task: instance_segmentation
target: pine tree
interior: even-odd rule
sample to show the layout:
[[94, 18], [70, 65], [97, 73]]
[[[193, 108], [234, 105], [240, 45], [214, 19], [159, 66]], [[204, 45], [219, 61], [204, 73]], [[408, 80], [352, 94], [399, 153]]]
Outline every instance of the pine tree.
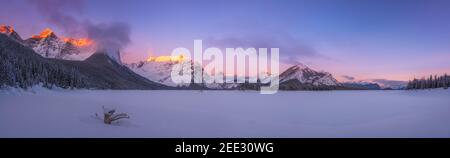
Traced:
[[447, 89], [449, 85], [449, 78], [446, 73], [444, 76], [444, 82], [443, 80], [444, 84], [443, 88], [444, 86], [444, 89]]
[[443, 88], [447, 89], [450, 85], [450, 76], [449, 76], [446, 74], [440, 76], [436, 75], [430, 75], [430, 77], [426, 78], [417, 79], [415, 78], [412, 80], [408, 81], [408, 83], [406, 89], [426, 89]]

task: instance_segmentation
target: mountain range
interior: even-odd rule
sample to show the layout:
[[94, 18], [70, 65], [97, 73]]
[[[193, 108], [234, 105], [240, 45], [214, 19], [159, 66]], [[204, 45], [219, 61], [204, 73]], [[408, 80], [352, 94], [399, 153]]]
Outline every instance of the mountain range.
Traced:
[[0, 25], [0, 32], [4, 34], [23, 45], [28, 47], [34, 50], [35, 52], [43, 57], [50, 58], [62, 59], [67, 60], [84, 60], [95, 52], [97, 48], [92, 43], [92, 41], [84, 41], [87, 39], [82, 39], [64, 38], [57, 36], [51, 29], [47, 28], [38, 35], [34, 35], [27, 39], [23, 40], [17, 32], [10, 26]]
[[0, 86], [27, 88], [34, 85], [41, 84], [45, 87], [79, 88], [94, 89], [170, 89], [170, 87], [153, 82], [135, 73], [117, 62], [104, 52], [96, 52], [85, 60], [81, 61], [65, 60], [53, 58], [44, 58], [33, 49], [19, 42], [7, 35], [0, 33]]
[[368, 82], [359, 81], [357, 82], [346, 82], [342, 83], [343, 85], [347, 87], [351, 87], [355, 89], [370, 90], [380, 90], [382, 89], [380, 85], [376, 83]]
[[[52, 30], [46, 29], [39, 34], [25, 40], [23, 40], [13, 28], [8, 26], [2, 25], [0, 28], [0, 47], [2, 58], [2, 66], [0, 70], [5, 77], [1, 80], [0, 85], [25, 87], [40, 83], [50, 86], [104, 89], [223, 89], [258, 90], [262, 83], [217, 83], [203, 84], [193, 83], [193, 77], [191, 83], [175, 84], [171, 79], [170, 75], [172, 68], [177, 62], [142, 61], [137, 63], [123, 64], [121, 60], [119, 51], [115, 52], [107, 52], [104, 50], [97, 50], [93, 41], [83, 41], [79, 42], [74, 39], [58, 37]], [[321, 71], [316, 71], [302, 64], [297, 64], [282, 72], [279, 77], [281, 90], [321, 90], [344, 89], [367, 89], [363, 87], [356, 88], [347, 84], [339, 83], [330, 73]], [[194, 77], [199, 77], [203, 74], [205, 78], [211, 77], [203, 70], [203, 68], [200, 64], [189, 61], [181, 61], [181, 70], [191, 70]]]

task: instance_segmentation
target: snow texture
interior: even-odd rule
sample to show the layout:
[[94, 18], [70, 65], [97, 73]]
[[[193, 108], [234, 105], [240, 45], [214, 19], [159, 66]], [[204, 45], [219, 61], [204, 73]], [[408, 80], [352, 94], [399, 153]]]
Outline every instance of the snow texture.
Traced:
[[[213, 78], [206, 72], [204, 72], [202, 67], [200, 64], [189, 61], [184, 61], [180, 63], [176, 62], [162, 62], [144, 61], [136, 63], [128, 64], [126, 66], [136, 73], [150, 80], [167, 86], [176, 87], [188, 87], [191, 83], [174, 83], [171, 77], [171, 72], [173, 71], [173, 67], [177, 64], [179, 64], [180, 68], [175, 70], [181, 74], [182, 72], [191, 73], [194, 80], [202, 80], [206, 87], [213, 89], [223, 89], [236, 87], [236, 85], [225, 84], [215, 83], [205, 83], [206, 78], [207, 79]], [[202, 79], [202, 74], [204, 78]]]
[[[38, 87], [34, 87], [26, 91], [14, 89], [0, 91], [0, 137], [450, 137], [450, 127], [447, 123], [450, 119], [450, 90], [437, 89], [433, 90], [359, 91], [281, 91], [273, 95], [262, 95], [255, 91], [177, 91], [171, 90], [163, 91], [107, 90], [103, 91], [91, 90], [68, 90], [60, 89], [50, 90]], [[104, 124], [101, 119], [95, 118], [95, 113], [102, 114], [102, 106], [115, 109], [119, 112], [123, 112], [129, 114], [131, 118], [123, 120], [111, 125]]]
[[68, 60], [77, 60], [79, 61], [84, 60], [94, 53], [96, 49], [94, 45], [82, 47], [78, 47], [73, 45], [68, 42], [65, 42], [64, 40], [57, 36], [53, 33], [47, 37], [43, 38], [31, 38], [27, 39], [25, 43], [37, 53], [43, 57], [48, 58], [52, 58]]

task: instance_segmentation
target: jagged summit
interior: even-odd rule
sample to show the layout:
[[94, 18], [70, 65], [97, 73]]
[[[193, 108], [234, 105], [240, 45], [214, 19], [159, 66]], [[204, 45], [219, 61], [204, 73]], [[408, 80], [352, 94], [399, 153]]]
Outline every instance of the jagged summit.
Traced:
[[312, 69], [303, 64], [297, 64], [287, 69], [287, 70], [280, 74], [280, 83], [291, 82], [295, 81], [296, 83], [305, 85], [316, 86], [337, 86], [341, 84], [329, 73], [327, 72], [319, 72]]
[[58, 36], [54, 31], [49, 28], [45, 28], [41, 33], [37, 35], [33, 35], [33, 36], [21, 42], [25, 45], [33, 49], [37, 53], [42, 56], [46, 58], [52, 58], [68, 60], [83, 60], [90, 56], [94, 52], [96, 48], [92, 45], [92, 41], [88, 39], [83, 39], [63, 38]]
[[0, 33], [4, 34], [9, 37], [21, 43], [22, 41], [23, 43], [23, 39], [20, 36], [13, 28], [13, 27], [5, 25], [0, 25]]
[[2, 33], [8, 35], [8, 36], [15, 32], [13, 28], [11, 26], [1, 25], [0, 26], [0, 33]]
[[38, 40], [50, 38], [58, 38], [53, 31], [54, 30], [49, 29], [51, 28], [47, 28], [45, 29], [38, 35], [34, 35], [30, 38]]
[[289, 68], [296, 69], [304, 69], [308, 68], [308, 69], [310, 68], [305, 65], [301, 63], [298, 63], [294, 65]]
[[33, 49], [37, 53], [44, 57], [49, 58], [53, 58], [62, 59], [66, 58], [66, 56], [73, 54], [78, 54], [79, 52], [75, 49], [69, 49], [70, 45], [68, 45], [62, 40], [51, 30], [47, 28], [38, 35], [34, 35], [30, 38], [26, 40], [25, 39], [26, 46], [27, 45]]

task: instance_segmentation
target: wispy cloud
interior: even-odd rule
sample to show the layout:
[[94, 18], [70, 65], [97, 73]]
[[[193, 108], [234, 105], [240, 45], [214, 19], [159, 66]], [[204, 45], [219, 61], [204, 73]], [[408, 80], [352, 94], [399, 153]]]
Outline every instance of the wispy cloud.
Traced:
[[341, 77], [346, 80], [351, 81], [355, 80], [355, 77], [350, 76], [346, 75], [342, 75]]
[[35, 6], [39, 13], [43, 15], [46, 20], [50, 23], [62, 29], [66, 33], [71, 35], [75, 34], [79, 34], [82, 30], [82, 26], [80, 22], [73, 14], [80, 14], [84, 8], [85, 0], [28, 0], [29, 3]]
[[82, 20], [77, 18], [81, 17], [81, 12], [85, 5], [85, 0], [29, 0], [29, 3], [35, 6], [41, 15], [42, 14], [46, 18], [48, 22], [63, 30], [67, 34], [71, 35], [71, 36], [83, 34], [94, 40], [98, 46], [102, 49], [117, 51], [117, 50], [121, 50], [131, 42], [130, 35], [131, 29], [127, 23], [119, 22], [112, 22], [94, 23], [87, 19]]
[[257, 37], [253, 36], [247, 37], [227, 37], [221, 38], [211, 37], [204, 40], [205, 45], [209, 47], [217, 47], [222, 49], [227, 48], [235, 48], [239, 47], [246, 48], [252, 47], [257, 48], [280, 48], [280, 61], [289, 64], [298, 64], [302, 58], [327, 58], [327, 57], [317, 52], [312, 46], [295, 39], [295, 38], [285, 35], [282, 36], [266, 37]]

